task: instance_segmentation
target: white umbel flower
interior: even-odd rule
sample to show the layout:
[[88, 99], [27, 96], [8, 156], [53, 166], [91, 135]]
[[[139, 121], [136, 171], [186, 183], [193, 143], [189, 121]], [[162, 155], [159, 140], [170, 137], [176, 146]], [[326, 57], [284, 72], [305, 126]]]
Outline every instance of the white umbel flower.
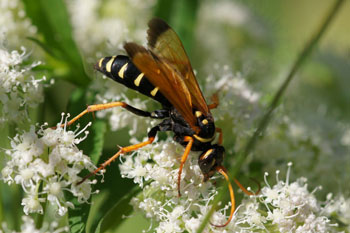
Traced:
[[[152, 11], [152, 6], [157, 2], [153, 0], [108, 0], [104, 2], [97, 0], [66, 0], [70, 16], [73, 29], [73, 34], [85, 56], [95, 58], [97, 53], [102, 51], [109, 52], [119, 50], [121, 50], [123, 43], [127, 40], [134, 40], [138, 41], [145, 40], [145, 31], [144, 29], [147, 22], [145, 19], [151, 17]], [[85, 39], [89, 37], [89, 41]]]
[[76, 185], [82, 178], [78, 175], [83, 169], [87, 169], [91, 171], [95, 169], [88, 156], [85, 155], [75, 146], [87, 137], [88, 133], [86, 129], [90, 124], [82, 129], [77, 128], [75, 132], [66, 130], [66, 127], [60, 127], [61, 124], [66, 124], [69, 116], [65, 117], [62, 113], [62, 119], [56, 129], [46, 128], [46, 124], [36, 132], [33, 125], [29, 131], [22, 134], [17, 134], [11, 141], [11, 149], [6, 150], [9, 159], [2, 171], [2, 179], [9, 184], [15, 183], [21, 185], [26, 195], [22, 202], [25, 214], [34, 213], [43, 213], [42, 203], [47, 201], [57, 207], [58, 214], [62, 216], [67, 212], [67, 208], [73, 207], [72, 203], [65, 200], [64, 191], [68, 191], [78, 198], [78, 202], [86, 202], [89, 198], [92, 192], [91, 185], [95, 181], [87, 181], [80, 185]]
[[[209, 182], [203, 183], [201, 171], [198, 167], [196, 153], [191, 152], [184, 168], [181, 183], [181, 198], [177, 194], [177, 180], [179, 161], [184, 148], [169, 140], [165, 142], [158, 142], [139, 150], [138, 155], [131, 156], [127, 155], [122, 157], [124, 162], [120, 165], [121, 175], [132, 179], [141, 186], [145, 186], [142, 193], [132, 199], [131, 203], [136, 211], [142, 212], [147, 217], [160, 224], [155, 228], [155, 232], [196, 232], [211, 207], [211, 202], [217, 193], [214, 186]], [[311, 192], [307, 188], [307, 180], [301, 177], [294, 182], [289, 182], [291, 162], [287, 170], [286, 181], [278, 180], [279, 171], [276, 172], [277, 183], [272, 186], [267, 182], [267, 172], [265, 176], [265, 186], [259, 195], [245, 196], [235, 212], [233, 220], [224, 228], [216, 227], [209, 224], [204, 232], [331, 232], [336, 232], [336, 225], [330, 221], [328, 212], [333, 212], [334, 207], [329, 204], [328, 208], [324, 208], [324, 203], [317, 200], [314, 194], [319, 188]], [[217, 224], [225, 224], [230, 207], [230, 203], [212, 215], [210, 222]], [[139, 170], [144, 172], [134, 172]], [[147, 185], [143, 182], [148, 181]]]
[[26, 42], [24, 38], [34, 36], [37, 31], [36, 27], [33, 25], [28, 17], [26, 17], [26, 13], [22, 1], [18, 0], [1, 0], [0, 3], [0, 40], [1, 42], [5, 41], [11, 47], [16, 47]]
[[28, 108], [33, 108], [43, 101], [43, 90], [45, 77], [39, 78], [35, 78], [30, 70], [39, 65], [41, 62], [36, 62], [29, 65], [22, 65], [28, 56], [24, 47], [21, 47], [20, 51], [16, 50], [10, 51], [0, 47], [0, 107], [1, 111], [0, 116], [0, 124], [11, 122], [20, 122], [28, 119], [27, 112]]
[[330, 223], [328, 216], [323, 212], [324, 208], [322, 207], [323, 203], [317, 200], [314, 194], [319, 188], [314, 189], [311, 193], [307, 188], [307, 178], [300, 178], [293, 182], [289, 181], [291, 163], [289, 163], [285, 181], [279, 180], [278, 176], [280, 172], [276, 170], [276, 184], [272, 186], [267, 182], [268, 173], [265, 173], [265, 187], [262, 188], [260, 195], [245, 199], [239, 208], [236, 213], [236, 229], [248, 229], [252, 232], [257, 232], [262, 230], [266, 231], [281, 232], [336, 232], [335, 225]]

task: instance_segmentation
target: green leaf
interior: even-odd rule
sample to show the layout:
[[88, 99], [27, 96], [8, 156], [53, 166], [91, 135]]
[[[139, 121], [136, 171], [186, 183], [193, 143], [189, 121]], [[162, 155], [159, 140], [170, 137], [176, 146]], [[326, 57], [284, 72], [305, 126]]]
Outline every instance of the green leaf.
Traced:
[[90, 133], [88, 137], [84, 142], [87, 144], [85, 148], [88, 152], [89, 150], [89, 155], [91, 159], [94, 164], [97, 164], [102, 153], [104, 142], [104, 137], [107, 127], [106, 122], [101, 120], [95, 120], [89, 130]]
[[69, 217], [69, 222], [70, 232], [73, 233], [77, 233], [86, 232], [85, 227], [86, 229], [86, 224], [88, 217], [90, 209], [90, 204], [84, 203], [79, 203], [75, 197], [71, 194], [67, 195], [66, 196], [67, 200], [71, 201], [74, 205], [74, 209], [69, 209], [68, 213]]
[[73, 39], [71, 26], [69, 20], [69, 16], [63, 0], [38, 0], [34, 3], [30, 0], [22, 0], [25, 6], [26, 14], [30, 17], [32, 22], [38, 29], [40, 36], [37, 40], [36, 43], [40, 42], [40, 46], [46, 50], [44, 51], [51, 51], [50, 55], [60, 60], [65, 62], [70, 69], [69, 73], [70, 75], [69, 81], [77, 85], [86, 85], [89, 83], [89, 79], [85, 74], [83, 62], [78, 49]]
[[105, 232], [109, 230], [113, 229], [120, 224], [123, 220], [122, 215], [127, 215], [132, 212], [132, 208], [129, 203], [130, 203], [131, 198], [135, 196], [139, 191], [140, 193], [140, 188], [136, 185], [133, 189], [128, 192], [129, 193], [125, 195], [114, 205], [113, 205], [101, 219], [99, 222], [95, 231], [95, 233]]
[[30, 40], [35, 43], [42, 48], [45, 52], [51, 56], [56, 58], [56, 59], [58, 58], [56, 53], [46, 44], [35, 38], [31, 37], [27, 37], [28, 40]]
[[155, 4], [154, 16], [158, 17], [168, 22], [170, 21], [170, 17], [173, 12], [173, 8], [175, 1], [162, 0], [158, 0], [156, 6]]
[[191, 50], [193, 42], [194, 28], [196, 20], [198, 7], [199, 7], [199, 0], [182, 0], [174, 1], [162, 0], [158, 0], [155, 8], [154, 15], [165, 20], [168, 24], [172, 26], [181, 39], [187, 54], [191, 54]]

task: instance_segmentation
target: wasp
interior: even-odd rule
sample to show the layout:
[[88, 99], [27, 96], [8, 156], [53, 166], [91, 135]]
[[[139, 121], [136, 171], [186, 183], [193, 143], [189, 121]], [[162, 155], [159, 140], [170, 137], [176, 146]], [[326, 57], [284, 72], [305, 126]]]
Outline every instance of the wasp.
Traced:
[[[101, 58], [94, 68], [113, 80], [141, 93], [160, 103], [163, 108], [151, 112], [138, 109], [123, 102], [114, 102], [102, 104], [90, 105], [84, 111], [68, 122], [68, 126], [87, 113], [117, 107], [121, 107], [139, 116], [163, 120], [148, 131], [148, 140], [141, 143], [120, 148], [120, 150], [97, 168], [94, 172], [84, 178], [80, 183], [103, 169], [122, 154], [134, 151], [153, 142], [158, 132], [169, 131], [173, 132], [175, 141], [185, 147], [179, 167], [177, 185], [179, 198], [181, 195], [180, 186], [183, 167], [191, 150], [203, 152], [199, 155], [198, 163], [206, 182], [217, 172], [221, 173], [227, 181], [232, 205], [231, 206], [230, 216], [225, 224], [213, 226], [224, 227], [231, 221], [235, 208], [234, 192], [226, 170], [222, 165], [224, 157], [223, 137], [222, 130], [215, 126], [214, 119], [210, 111], [219, 105], [218, 95], [213, 95], [211, 104], [207, 104], [199, 87], [188, 57], [178, 36], [168, 24], [159, 18], [154, 18], [148, 22], [149, 28], [147, 32], [148, 49], [135, 43], [125, 43], [124, 46], [127, 56], [121, 55]], [[251, 196], [251, 193], [243, 188], [235, 178], [235, 181], [242, 190]], [[213, 143], [218, 135], [217, 143]]]

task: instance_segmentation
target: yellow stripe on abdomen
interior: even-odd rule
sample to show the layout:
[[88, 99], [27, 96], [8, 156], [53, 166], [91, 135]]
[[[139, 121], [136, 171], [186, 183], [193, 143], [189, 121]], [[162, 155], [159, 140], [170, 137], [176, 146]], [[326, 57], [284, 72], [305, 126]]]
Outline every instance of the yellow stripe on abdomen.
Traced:
[[106, 67], [106, 71], [110, 73], [111, 72], [111, 68], [114, 61], [116, 57], [117, 56], [114, 56], [107, 62]]
[[126, 64], [124, 64], [121, 68], [118, 73], [118, 76], [123, 79], [124, 77], [124, 73], [127, 68], [128, 64], [127, 62]]
[[101, 69], [102, 67], [102, 63], [104, 59], [105, 58], [102, 58], [99, 60], [98, 67], [99, 68]]
[[139, 86], [142, 79], [144, 75], [144, 73], [141, 73], [141, 75], [140, 73], [134, 81], [135, 86], [139, 87], [137, 86]]
[[159, 87], [156, 87], [149, 93], [153, 96], [155, 96], [157, 93], [159, 89]]

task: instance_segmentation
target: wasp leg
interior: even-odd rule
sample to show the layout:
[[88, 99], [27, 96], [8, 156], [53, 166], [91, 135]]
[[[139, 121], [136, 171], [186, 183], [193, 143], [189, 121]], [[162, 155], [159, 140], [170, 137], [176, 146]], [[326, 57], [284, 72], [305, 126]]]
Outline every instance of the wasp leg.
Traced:
[[[131, 112], [139, 116], [148, 117], [159, 119], [161, 119], [165, 118], [169, 116], [169, 114], [167, 110], [157, 110], [153, 112], [149, 112], [138, 109], [127, 104], [123, 102], [113, 102], [109, 103], [92, 105], [87, 106], [87, 108], [67, 123], [67, 127], [68, 126], [72, 124], [80, 118], [86, 114], [89, 113], [93, 112], [112, 108], [117, 107], [122, 107]], [[60, 126], [62, 127], [65, 125], [63, 124]]]
[[191, 150], [194, 139], [193, 138], [189, 136], [185, 136], [183, 140], [184, 142], [188, 142], [188, 143], [186, 147], [183, 155], [182, 156], [180, 165], [178, 175], [178, 195], [180, 198], [181, 194], [180, 189], [181, 176], [184, 164], [186, 161]]
[[223, 141], [223, 133], [221, 128], [216, 128], [215, 130], [218, 134], [219, 132], [219, 136], [218, 143], [220, 145], [222, 145]]
[[121, 154], [124, 154], [141, 148], [153, 142], [158, 131], [164, 131], [168, 130], [167, 123], [167, 121], [163, 121], [163, 122], [156, 126], [151, 129], [148, 134], [148, 140], [134, 145], [132, 145], [125, 147], [120, 148], [120, 150], [106, 161], [99, 166], [101, 167], [99, 167], [82, 179], [78, 184], [79, 185], [92, 176], [96, 174], [107, 166], [112, 162], [118, 158]]
[[103, 169], [116, 159], [122, 154], [139, 149], [140, 148], [152, 143], [153, 142], [155, 138], [154, 137], [150, 137], [147, 141], [141, 143], [120, 148], [120, 150], [106, 161], [99, 166], [101, 167], [99, 167], [82, 179], [78, 184], [78, 185], [82, 183], [86, 180], [92, 176], [96, 174], [101, 170]]
[[208, 105], [209, 110], [210, 109], [214, 109], [218, 107], [219, 103], [219, 98], [217, 92], [213, 94], [210, 99], [211, 99], [212, 103]]

